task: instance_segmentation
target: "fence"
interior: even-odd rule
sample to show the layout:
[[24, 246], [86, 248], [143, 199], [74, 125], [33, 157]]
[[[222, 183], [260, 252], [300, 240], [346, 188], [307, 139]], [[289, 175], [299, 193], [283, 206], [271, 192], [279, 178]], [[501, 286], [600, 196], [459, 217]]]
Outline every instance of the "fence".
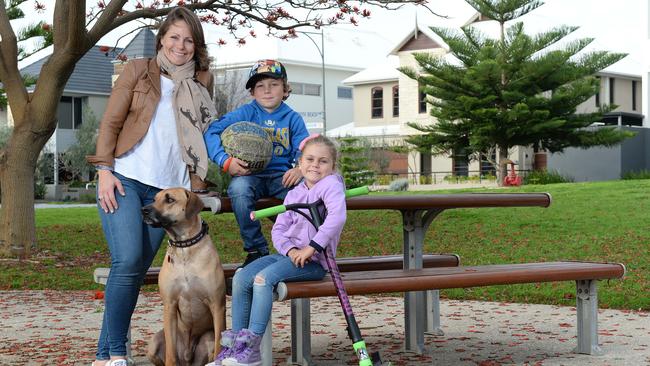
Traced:
[[[377, 173], [375, 176], [375, 184], [380, 185], [389, 185], [393, 180], [404, 178], [408, 179], [409, 184], [415, 185], [434, 184], [456, 184], [471, 183], [496, 182], [496, 176], [491, 172], [482, 172], [478, 170], [473, 171], [469, 170], [461, 173], [449, 171], [439, 171], [427, 173], [418, 172], [388, 173]], [[517, 174], [524, 178], [529, 172], [529, 170], [516, 170]]]

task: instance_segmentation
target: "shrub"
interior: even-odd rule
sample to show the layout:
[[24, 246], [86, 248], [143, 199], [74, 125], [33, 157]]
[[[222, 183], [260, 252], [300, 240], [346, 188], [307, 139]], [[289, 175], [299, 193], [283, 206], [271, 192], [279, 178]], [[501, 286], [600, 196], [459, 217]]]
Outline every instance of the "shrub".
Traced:
[[34, 198], [37, 199], [44, 199], [47, 191], [46, 185], [42, 182], [38, 181], [34, 181]]
[[567, 177], [562, 175], [556, 171], [541, 170], [537, 170], [528, 173], [524, 178], [524, 184], [537, 184], [542, 185], [546, 184], [563, 183], [567, 183], [575, 181], [572, 177]]
[[642, 169], [643, 170], [635, 171], [629, 171], [624, 173], [621, 178], [624, 180], [641, 179], [650, 179], [650, 170]]
[[391, 182], [388, 188], [389, 191], [407, 191], [409, 186], [409, 184], [408, 179], [404, 178], [400, 178], [395, 180]]
[[94, 194], [81, 194], [79, 197], [78, 201], [81, 203], [96, 203], [96, 195]]

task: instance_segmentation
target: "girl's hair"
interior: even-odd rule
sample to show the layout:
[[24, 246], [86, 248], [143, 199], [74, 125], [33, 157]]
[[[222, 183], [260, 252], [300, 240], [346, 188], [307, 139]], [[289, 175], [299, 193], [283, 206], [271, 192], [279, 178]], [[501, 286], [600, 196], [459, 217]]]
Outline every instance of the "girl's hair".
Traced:
[[204, 71], [209, 70], [210, 60], [201, 23], [197, 15], [187, 8], [179, 6], [171, 11], [161, 25], [156, 36], [156, 51], [160, 50], [162, 46], [161, 41], [169, 29], [171, 25], [178, 21], [184, 21], [189, 27], [194, 43], [194, 60], [196, 64], [195, 68], [198, 71]]
[[334, 167], [336, 167], [336, 163], [338, 159], [338, 150], [336, 144], [332, 140], [327, 137], [323, 135], [317, 134], [313, 134], [305, 139], [300, 150], [303, 152], [309, 146], [316, 144], [322, 144], [328, 147], [332, 158]]

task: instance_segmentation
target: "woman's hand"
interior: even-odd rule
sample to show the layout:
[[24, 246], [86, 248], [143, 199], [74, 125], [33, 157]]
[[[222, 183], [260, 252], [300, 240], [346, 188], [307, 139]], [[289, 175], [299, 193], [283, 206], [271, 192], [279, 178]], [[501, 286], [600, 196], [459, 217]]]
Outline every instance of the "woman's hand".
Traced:
[[98, 170], [98, 200], [100, 205], [106, 214], [107, 212], [113, 213], [118, 207], [115, 195], [116, 189], [122, 196], [126, 195], [124, 189], [119, 179], [115, 177], [110, 170]]
[[232, 156], [232, 160], [230, 163], [228, 167], [228, 173], [233, 176], [239, 176], [250, 175], [251, 173], [249, 168], [248, 167], [248, 163], [240, 159], [233, 157]]
[[316, 253], [314, 248], [310, 246], [307, 246], [301, 249], [294, 248], [288, 251], [287, 255], [291, 260], [293, 264], [297, 267], [303, 268], [305, 264], [311, 261], [311, 257]]
[[302, 173], [298, 167], [296, 167], [291, 169], [287, 170], [283, 176], [282, 181], [283, 186], [288, 188], [294, 186], [299, 183], [302, 177]]

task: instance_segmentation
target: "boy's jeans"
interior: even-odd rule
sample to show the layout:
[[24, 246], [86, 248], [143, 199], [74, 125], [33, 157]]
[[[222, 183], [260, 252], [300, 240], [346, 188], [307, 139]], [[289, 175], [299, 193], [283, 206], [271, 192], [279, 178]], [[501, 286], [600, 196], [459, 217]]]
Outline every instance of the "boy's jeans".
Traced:
[[255, 210], [255, 204], [258, 199], [265, 197], [274, 197], [280, 199], [284, 199], [289, 189], [282, 185], [282, 178], [285, 172], [276, 172], [269, 174], [260, 174], [244, 176], [236, 176], [232, 178], [228, 188], [228, 195], [231, 199], [232, 207], [235, 217], [240, 229], [240, 234], [244, 243], [244, 251], [251, 252], [258, 251], [263, 254], [267, 254], [269, 251], [267, 242], [261, 231], [261, 223], [257, 220], [251, 220], [250, 213]]
[[[273, 288], [281, 281], [287, 282], [298, 281], [319, 280], [323, 278], [326, 272], [318, 262], [308, 262], [303, 268], [297, 267], [292, 263], [289, 257], [279, 254], [274, 254], [259, 258], [236, 272], [232, 285], [232, 329], [236, 332], [245, 328], [260, 336], [264, 333], [271, 314], [273, 298]], [[263, 284], [255, 283], [255, 276], [261, 276], [264, 280]]]
[[105, 289], [105, 308], [96, 356], [97, 360], [106, 360], [113, 356], [126, 356], [125, 344], [132, 314], [134, 310], [143, 278], [151, 264], [165, 234], [163, 228], [154, 228], [144, 223], [141, 214], [141, 208], [153, 201], [155, 194], [161, 190], [115, 173], [114, 174], [121, 182], [126, 193], [123, 197], [116, 190], [115, 194], [118, 207], [114, 213], [105, 213], [99, 205], [99, 212], [105, 237], [108, 243], [111, 256], [111, 268]]

